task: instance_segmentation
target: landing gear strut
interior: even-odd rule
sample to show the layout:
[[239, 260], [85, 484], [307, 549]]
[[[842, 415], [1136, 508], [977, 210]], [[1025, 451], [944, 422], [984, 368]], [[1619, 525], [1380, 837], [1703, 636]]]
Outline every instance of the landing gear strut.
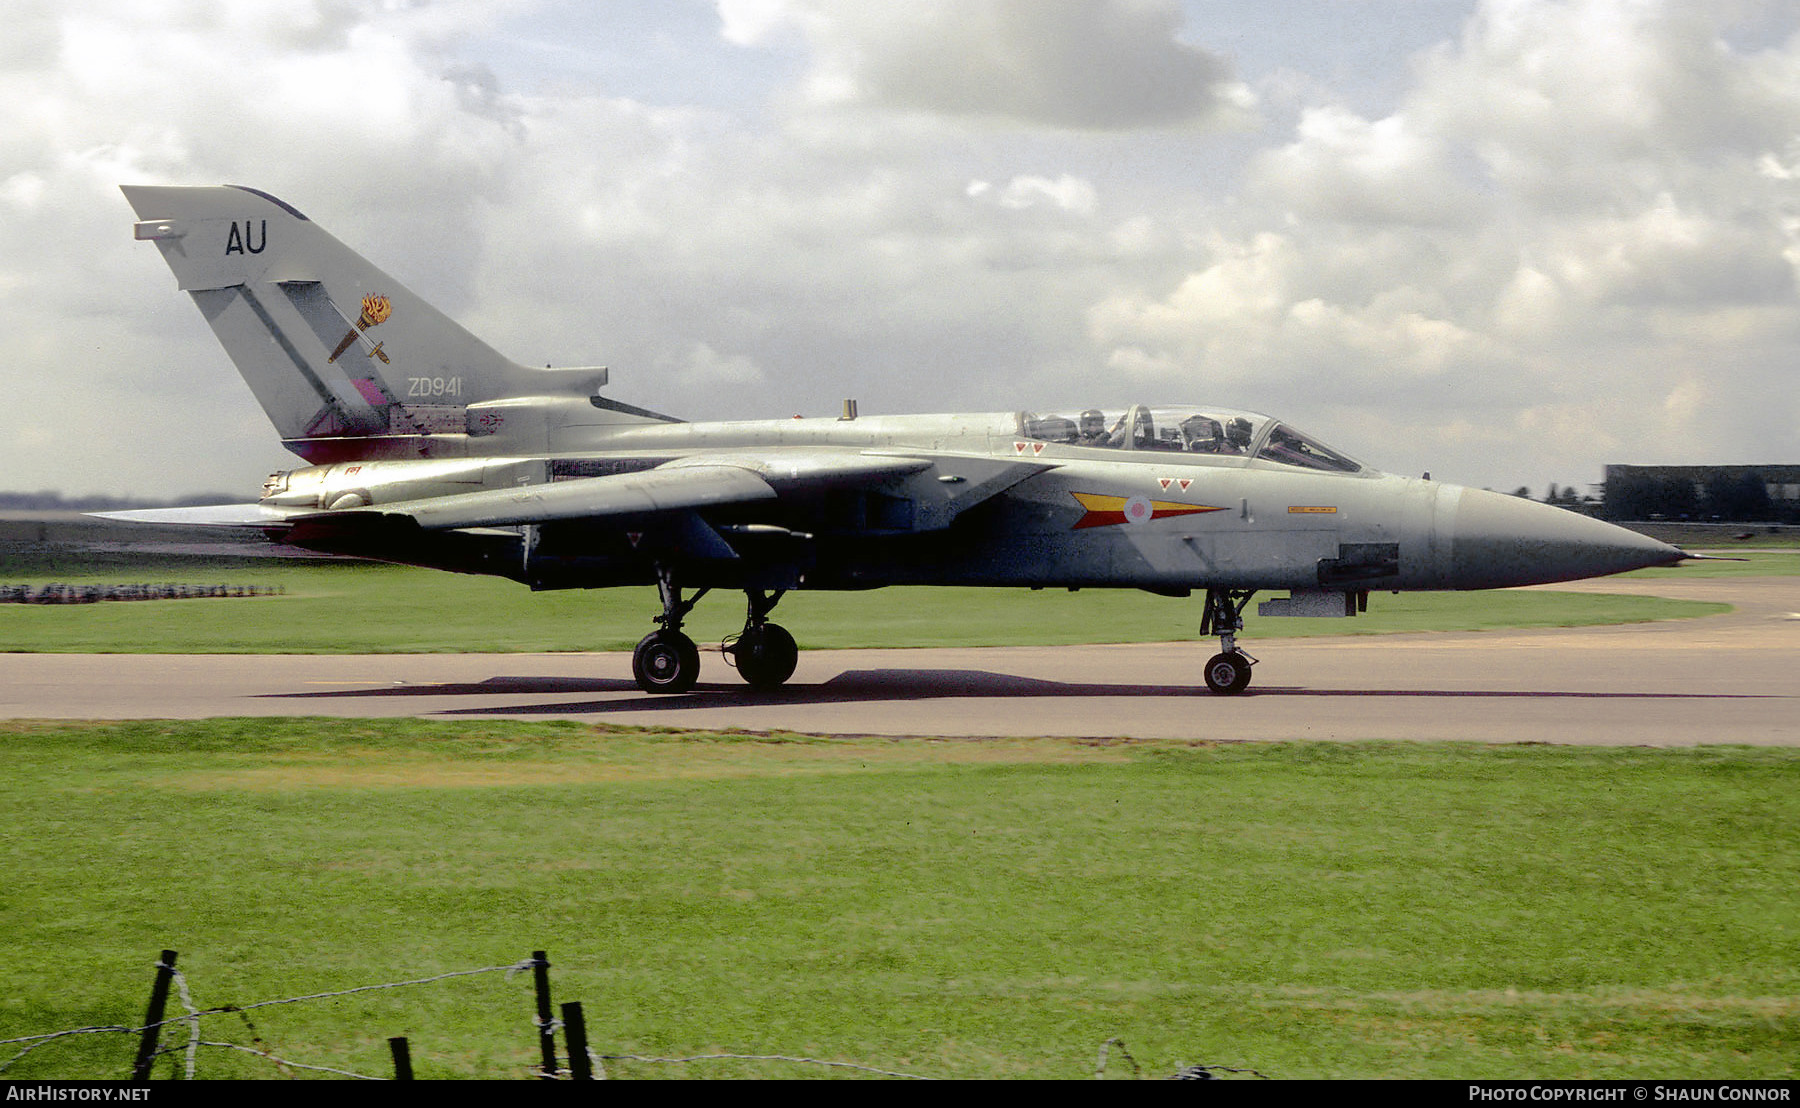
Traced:
[[1218, 634], [1222, 651], [1207, 662], [1204, 669], [1204, 678], [1209, 689], [1216, 694], [1235, 695], [1247, 688], [1255, 660], [1236, 647], [1235, 636], [1243, 627], [1242, 613], [1256, 590], [1208, 589], [1200, 631], [1202, 635]]
[[748, 608], [745, 627], [736, 639], [725, 644], [724, 651], [748, 684], [759, 690], [777, 689], [790, 678], [797, 665], [798, 649], [792, 635], [779, 625], [767, 621], [767, 617], [786, 591], [776, 589], [772, 594], [759, 589], [747, 590]]
[[699, 652], [694, 642], [680, 630], [686, 616], [709, 589], [703, 588], [685, 602], [670, 570], [659, 568], [657, 572], [659, 593], [663, 604], [663, 614], [655, 619], [660, 628], [640, 640], [633, 652], [633, 673], [638, 686], [647, 693], [683, 693], [693, 688], [699, 675]]
[[[700, 669], [699, 649], [681, 629], [686, 617], [711, 588], [702, 588], [685, 601], [671, 571], [659, 566], [656, 576], [664, 613], [654, 619], [660, 628], [641, 639], [633, 653], [633, 675], [640, 689], [653, 693], [684, 693], [694, 688]], [[747, 589], [748, 609], [744, 631], [723, 645], [723, 651], [751, 686], [762, 691], [779, 687], [791, 677], [797, 665], [798, 647], [790, 633], [767, 618], [787, 590]]]

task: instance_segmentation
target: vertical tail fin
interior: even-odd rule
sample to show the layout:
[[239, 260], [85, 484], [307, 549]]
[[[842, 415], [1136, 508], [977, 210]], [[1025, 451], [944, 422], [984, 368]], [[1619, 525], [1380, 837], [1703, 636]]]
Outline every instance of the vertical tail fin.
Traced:
[[597, 389], [605, 371], [548, 373], [511, 362], [309, 220], [295, 208], [265, 193], [238, 186], [202, 187], [124, 186], [123, 192], [137, 214], [136, 238], [155, 242], [183, 290], [189, 292], [290, 450], [313, 462], [394, 454], [424, 455], [451, 448], [444, 436], [465, 436], [470, 430], [469, 406], [514, 397]]

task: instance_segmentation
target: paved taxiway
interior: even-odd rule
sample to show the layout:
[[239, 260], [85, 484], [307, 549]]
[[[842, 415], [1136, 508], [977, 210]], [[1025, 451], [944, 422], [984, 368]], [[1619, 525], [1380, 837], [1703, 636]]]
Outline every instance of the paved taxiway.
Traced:
[[1244, 645], [1261, 660], [1249, 693], [1234, 698], [1209, 695], [1198, 669], [1216, 643], [1033, 648], [820, 651], [804, 653], [791, 685], [771, 695], [750, 692], [716, 653], [705, 655], [702, 683], [690, 694], [652, 697], [635, 689], [628, 654], [289, 656], [0, 654], [0, 718], [111, 719], [294, 716], [569, 719], [691, 728], [781, 729], [829, 734], [1257, 739], [1449, 738], [1486, 741], [1659, 745], [1721, 743], [1800, 746], [1800, 577], [1596, 582], [1558, 588], [1647, 593], [1734, 604], [1731, 615], [1617, 627], [1255, 640]]

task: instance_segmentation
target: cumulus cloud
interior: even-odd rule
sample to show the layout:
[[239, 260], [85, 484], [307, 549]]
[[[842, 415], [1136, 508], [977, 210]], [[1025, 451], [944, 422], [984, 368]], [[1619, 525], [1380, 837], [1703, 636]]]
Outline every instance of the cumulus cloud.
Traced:
[[971, 198], [990, 198], [1002, 208], [1019, 211], [1035, 208], [1046, 208], [1079, 215], [1088, 215], [1094, 212], [1098, 199], [1096, 189], [1090, 182], [1064, 173], [1055, 180], [1035, 175], [1023, 175], [1015, 177], [999, 190], [985, 180], [971, 182], [966, 191]]
[[1175, 0], [917, 0], [904, 4], [870, 4], [849, 0], [719, 0], [725, 37], [744, 46], [760, 42], [785, 26], [800, 31], [814, 50], [805, 94], [813, 104], [979, 117], [1040, 126], [1100, 130], [1242, 121], [1253, 99], [1222, 57], [1180, 40], [1182, 13]]
[[[0, 443], [3, 485], [170, 494], [255, 481], [289, 458], [153, 250], [132, 241], [118, 183], [245, 183], [280, 195], [519, 361], [610, 365], [617, 398], [696, 419], [831, 412], [850, 395], [869, 413], [1193, 400], [1274, 411], [1378, 465], [1495, 485], [1580, 481], [1606, 461], [1724, 461], [1786, 457], [1800, 444], [1800, 293], [1800, 15], [1772, 3], [1754, 36], [1730, 22], [1749, 0], [1470, 0], [1465, 28], [1417, 57], [1409, 85], [1388, 99], [1332, 95], [1333, 74], [1245, 73], [1260, 89], [1285, 81], [1292, 113], [1221, 141], [1217, 127], [1243, 121], [1250, 94], [1170, 0], [990, 0], [882, 6], [826, 0], [719, 0], [707, 38], [762, 82], [704, 104], [619, 90], [605, 75], [541, 88], [510, 75], [494, 27], [553, 37], [567, 8], [524, 0], [101, 0], [76, 6], [29, 0], [12, 8], [0, 62], [0, 319], [10, 346], [0, 375], [28, 425]], [[1266, 26], [1265, 10], [1245, 4], [1242, 27]]]
[[[43, 425], [57, 430], [130, 427], [133, 436], [85, 434], [74, 459], [2, 447], [0, 471], [55, 482], [181, 492], [227, 484], [290, 459], [271, 440], [266, 423], [153, 253], [134, 249], [119, 183], [250, 183], [300, 200], [335, 198], [363, 240], [403, 240], [438, 253], [448, 273], [470, 272], [480, 251], [465, 227], [517, 140], [515, 121], [500, 119], [470, 86], [470, 74], [449, 75], [444, 49], [482, 13], [458, 3], [407, 12], [385, 5], [350, 3], [101, 3], [73, 5], [28, 2], [8, 9], [8, 46], [0, 64], [0, 98], [15, 106], [0, 123], [0, 301], [0, 326], [13, 335], [56, 335], [5, 370], [10, 394]], [[173, 470], [154, 482], [131, 458], [152, 447]], [[453, 308], [467, 297], [453, 276], [435, 290]]]
[[[260, 411], [153, 250], [132, 241], [119, 183], [248, 184], [279, 195], [508, 354], [529, 363], [610, 364], [619, 398], [698, 419], [834, 409], [843, 395], [860, 395], [867, 411], [1018, 404], [1022, 376], [1077, 372], [1081, 303], [1097, 291], [1095, 271], [1064, 277], [1056, 267], [1095, 254], [1079, 225], [1098, 205], [1094, 186], [1071, 173], [1019, 171], [1000, 177], [993, 204], [974, 203], [965, 192], [969, 169], [946, 164], [928, 173], [879, 149], [860, 155], [783, 142], [716, 110], [640, 103], [592, 87], [519, 94], [469, 49], [469, 33], [519, 6], [507, 3], [212, 3], [26, 4], [0, 88], [19, 109], [0, 119], [0, 321], [11, 336], [8, 390], [54, 439], [74, 423], [125, 429], [86, 437], [78, 451], [43, 452], [18, 435], [0, 444], [0, 468], [16, 482], [151, 493], [254, 484], [290, 459], [274, 442]], [[159, 475], [136, 463], [149, 451], [175, 465]]]
[[757, 383], [766, 379], [763, 370], [746, 356], [721, 354], [705, 342], [695, 343], [680, 361], [666, 360], [663, 367], [672, 371], [684, 385], [703, 388], [714, 387], [722, 384]]
[[1428, 299], [1404, 287], [1383, 290], [1364, 300], [1343, 303], [1324, 294], [1331, 280], [1311, 267], [1303, 246], [1292, 238], [1265, 231], [1243, 247], [1222, 245], [1215, 263], [1186, 277], [1172, 293], [1156, 301], [1117, 295], [1095, 306], [1088, 319], [1094, 341], [1113, 347], [1108, 363], [1120, 371], [1152, 379], [1187, 374], [1246, 395], [1254, 388], [1272, 385], [1285, 393], [1295, 386], [1343, 401], [1369, 389], [1388, 391], [1474, 365], [1491, 366], [1494, 352], [1484, 337], [1421, 309]]
[[1452, 145], [1405, 114], [1369, 121], [1338, 105], [1324, 105], [1303, 111], [1294, 142], [1259, 156], [1252, 170], [1255, 183], [1266, 186], [1268, 199], [1284, 201], [1303, 214], [1345, 222], [1382, 225], [1448, 224], [1466, 221], [1478, 208], [1473, 182], [1459, 176]]
[[1474, 11], [1462, 36], [1422, 57], [1416, 82], [1390, 115], [1370, 119], [1331, 102], [1302, 109], [1292, 139], [1251, 159], [1237, 224], [1169, 288], [1113, 294], [1089, 312], [1090, 333], [1119, 370], [1171, 381], [1189, 373], [1237, 384], [1253, 377], [1269, 392], [1333, 417], [1406, 406], [1423, 432], [1408, 438], [1462, 455], [1484, 436], [1446, 440], [1433, 429], [1504, 428], [1511, 453], [1569, 460], [1605, 448], [1642, 460], [1741, 460], [1749, 453], [1792, 453], [1800, 443], [1800, 392], [1788, 384], [1800, 343], [1795, 260], [1799, 205], [1786, 182], [1800, 115], [1800, 34], [1752, 47], [1733, 47], [1726, 32], [1739, 6], [1647, 0], [1489, 0]]
[[1792, 41], [1769, 50], [1735, 50], [1723, 34], [1742, 4], [1666, 0], [1490, 0], [1479, 7], [1458, 44], [1439, 47], [1426, 59], [1415, 100], [1434, 130], [1473, 149], [1500, 186], [1517, 195], [1563, 208], [1609, 205], [1621, 196], [1637, 197], [1682, 168], [1713, 170], [1719, 158], [1732, 161], [1774, 149], [1792, 140], [1796, 72]]

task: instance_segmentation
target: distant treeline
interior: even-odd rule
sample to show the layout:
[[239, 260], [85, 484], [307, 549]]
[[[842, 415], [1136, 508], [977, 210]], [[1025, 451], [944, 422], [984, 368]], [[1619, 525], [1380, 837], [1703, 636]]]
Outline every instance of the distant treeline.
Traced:
[[27, 585], [0, 585], [0, 604], [81, 604], [111, 601], [165, 600], [176, 599], [260, 597], [286, 594], [284, 585], [248, 585], [135, 584], [113, 585], [71, 584], [53, 583], [39, 587]]
[[240, 495], [226, 494], [203, 494], [170, 500], [156, 500], [140, 498], [101, 496], [68, 497], [53, 491], [28, 492], [0, 492], [0, 511], [83, 512], [194, 506], [237, 502], [245, 499]]
[[1722, 469], [1709, 473], [1700, 481], [1683, 474], [1628, 470], [1624, 467], [1613, 467], [1605, 484], [1601, 517], [1616, 520], [1688, 520], [1732, 522], [1800, 522], [1800, 503], [1772, 498], [1765, 476], [1753, 468], [1737, 472]]

